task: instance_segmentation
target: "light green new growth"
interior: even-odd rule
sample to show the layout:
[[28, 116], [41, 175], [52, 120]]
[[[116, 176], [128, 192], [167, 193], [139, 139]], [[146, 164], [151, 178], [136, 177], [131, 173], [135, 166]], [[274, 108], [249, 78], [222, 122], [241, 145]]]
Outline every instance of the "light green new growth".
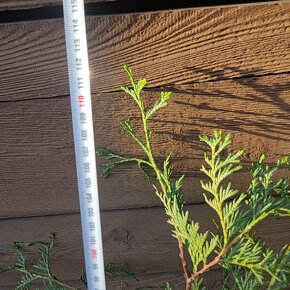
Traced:
[[[220, 131], [214, 131], [213, 137], [201, 136], [199, 140], [208, 146], [208, 151], [204, 155], [205, 165], [202, 165], [201, 170], [206, 176], [207, 180], [201, 182], [205, 201], [215, 212], [218, 220], [216, 224], [217, 232], [200, 232], [199, 223], [191, 219], [188, 212], [183, 205], [181, 188], [184, 175], [176, 180], [172, 177], [172, 170], [169, 154], [161, 165], [157, 163], [151, 144], [152, 132], [149, 126], [150, 118], [160, 109], [166, 106], [171, 96], [171, 92], [162, 92], [160, 98], [151, 108], [147, 108], [141, 96], [142, 90], [146, 84], [146, 79], [135, 82], [132, 71], [129, 66], [123, 67], [131, 80], [131, 87], [122, 87], [123, 91], [130, 95], [139, 108], [144, 137], [138, 136], [132, 126], [130, 118], [122, 124], [123, 128], [144, 151], [145, 157], [141, 158], [121, 156], [106, 149], [101, 149], [98, 153], [112, 162], [104, 165], [103, 175], [107, 177], [115, 166], [129, 162], [135, 162], [153, 182], [154, 191], [164, 206], [169, 222], [173, 228], [173, 236], [178, 240], [179, 254], [185, 279], [185, 290], [203, 290], [203, 275], [213, 267], [218, 265], [223, 268], [224, 274], [223, 290], [230, 289], [250, 290], [261, 289], [275, 290], [284, 289], [290, 284], [290, 250], [287, 245], [279, 251], [272, 250], [256, 237], [253, 228], [260, 222], [271, 215], [290, 217], [289, 176], [275, 181], [273, 176], [280, 168], [290, 166], [289, 156], [278, 161], [276, 165], [270, 167], [264, 163], [265, 156], [261, 156], [259, 160], [251, 166], [250, 171], [252, 180], [246, 193], [239, 193], [226, 178], [241, 169], [240, 161], [243, 151], [229, 153], [223, 158], [231, 142], [230, 134], [225, 135]], [[185, 258], [185, 249], [191, 258], [191, 268]], [[169, 289], [168, 285], [162, 288]]]

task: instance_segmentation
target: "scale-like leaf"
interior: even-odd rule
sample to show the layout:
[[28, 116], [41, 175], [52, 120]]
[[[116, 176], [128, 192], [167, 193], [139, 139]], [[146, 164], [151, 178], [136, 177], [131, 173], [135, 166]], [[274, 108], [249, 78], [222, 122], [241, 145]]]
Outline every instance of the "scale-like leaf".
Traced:
[[168, 102], [171, 97], [172, 93], [170, 92], [161, 92], [160, 98], [153, 106], [153, 107], [146, 112], [146, 119], [149, 119], [155, 112], [164, 107], [167, 106]]
[[15, 288], [15, 290], [23, 290], [30, 289], [26, 287], [30, 284], [30, 283], [35, 281], [37, 278], [37, 276], [33, 274], [28, 272], [29, 273], [24, 274], [18, 282]]
[[131, 271], [126, 263], [120, 264], [115, 264], [111, 263], [106, 266], [105, 271], [107, 277], [110, 278], [124, 277], [128, 277], [134, 280], [138, 281], [138, 280], [134, 273]]

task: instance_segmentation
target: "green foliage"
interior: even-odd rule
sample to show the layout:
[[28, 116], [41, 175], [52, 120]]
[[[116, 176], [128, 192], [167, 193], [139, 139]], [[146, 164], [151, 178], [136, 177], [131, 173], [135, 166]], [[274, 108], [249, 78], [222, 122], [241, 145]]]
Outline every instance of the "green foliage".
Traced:
[[[290, 251], [287, 245], [280, 251], [271, 249], [264, 244], [255, 233], [253, 229], [257, 224], [271, 215], [283, 217], [290, 215], [289, 176], [275, 180], [275, 173], [284, 166], [290, 168], [290, 156], [277, 161], [275, 165], [271, 167], [265, 164], [265, 156], [263, 155], [249, 168], [252, 180], [246, 192], [240, 192], [228, 181], [229, 177], [237, 172], [242, 168], [240, 160], [243, 154], [242, 150], [235, 152], [230, 152], [231, 138], [229, 134], [224, 135], [222, 131], [214, 131], [213, 136], [200, 136], [200, 141], [204, 143], [208, 149], [204, 156], [205, 163], [201, 168], [207, 179], [201, 182], [205, 201], [215, 213], [217, 219], [214, 223], [218, 229], [214, 232], [201, 232], [198, 222], [191, 219], [183, 203], [182, 187], [183, 175], [176, 180], [172, 176], [172, 167], [170, 163], [170, 154], [165, 158], [163, 163], [157, 163], [153, 151], [151, 142], [153, 134], [149, 126], [150, 118], [160, 110], [166, 106], [171, 96], [171, 92], [163, 92], [153, 106], [147, 108], [146, 104], [141, 96], [142, 90], [146, 84], [146, 80], [135, 82], [132, 70], [127, 66], [123, 67], [131, 82], [131, 87], [122, 87], [123, 91], [131, 97], [139, 109], [141, 120], [141, 125], [144, 135], [140, 137], [134, 129], [130, 118], [122, 124], [123, 128], [143, 150], [145, 157], [141, 158], [121, 156], [103, 148], [98, 152], [107, 158], [110, 162], [104, 165], [103, 175], [107, 177], [116, 166], [128, 162], [134, 162], [145, 172], [164, 207], [168, 219], [168, 223], [172, 225], [172, 234], [178, 241], [185, 280], [185, 290], [204, 290], [202, 276], [213, 267], [218, 265], [222, 268], [224, 273], [223, 290], [235, 289], [246, 290], [265, 289], [270, 290], [285, 289], [290, 283]], [[183, 254], [185, 248], [191, 259], [192, 270], [188, 271], [188, 265]], [[169, 283], [161, 289], [168, 289]]]
[[84, 286], [87, 287], [87, 279], [85, 270], [83, 269], [80, 276], [80, 279]]
[[108, 263], [105, 269], [106, 275], [107, 278], [126, 277], [128, 277], [134, 280], [138, 281], [138, 280], [134, 273], [131, 271], [126, 263], [119, 265]]
[[191, 289], [192, 290], [205, 290], [205, 286], [204, 288], [202, 285], [203, 280], [201, 279], [197, 279], [199, 280], [195, 280], [192, 282]]
[[204, 154], [204, 159], [209, 168], [202, 165], [201, 170], [203, 172], [209, 177], [209, 181], [206, 183], [201, 180], [201, 185], [204, 190], [208, 192], [211, 196], [209, 197], [204, 193], [204, 197], [207, 204], [216, 212], [219, 219], [223, 234], [224, 244], [226, 244], [235, 234], [239, 229], [235, 224], [237, 219], [242, 220], [243, 216], [239, 210], [242, 203], [245, 198], [245, 194], [241, 194], [237, 199], [231, 199], [238, 194], [238, 191], [233, 189], [230, 182], [225, 185], [223, 183], [227, 177], [241, 169], [239, 157], [243, 154], [242, 150], [235, 153], [229, 153], [224, 160], [220, 155], [227, 147], [231, 142], [229, 133], [223, 138], [221, 131], [215, 131], [213, 137], [201, 136], [200, 140], [206, 143], [210, 148], [210, 152]]
[[[51, 267], [51, 261], [55, 252], [54, 248], [55, 246], [55, 234], [51, 234], [48, 243], [40, 242], [34, 242], [30, 243], [26, 242], [14, 242], [11, 249], [16, 253], [17, 262], [6, 268], [0, 268], [0, 273], [4, 273], [10, 271], [20, 272], [21, 276], [14, 290], [27, 290], [31, 289], [42, 290], [80, 290], [80, 288], [75, 287], [66, 283], [59, 281], [52, 272]], [[129, 268], [127, 264], [108, 264], [105, 269], [105, 273], [107, 278], [127, 277], [139, 281], [134, 274]], [[35, 247], [39, 250], [40, 258], [32, 265], [27, 265], [32, 263], [27, 263], [26, 248]], [[84, 269], [80, 276], [80, 280], [87, 288], [87, 279]], [[35, 284], [41, 286], [33, 288]]]
[[[29, 290], [32, 284], [42, 284], [42, 286], [35, 288], [38, 289], [53, 290], [78, 289], [76, 288], [61, 282], [52, 274], [51, 269], [50, 262], [54, 255], [54, 249], [55, 235], [51, 234], [48, 243], [38, 242], [29, 243], [25, 242], [14, 242], [12, 246], [12, 250], [16, 253], [17, 257], [17, 262], [5, 269], [0, 268], [0, 272], [15, 271], [21, 273], [21, 276], [14, 290]], [[27, 258], [25, 254], [25, 250], [29, 247], [37, 247], [40, 254], [40, 258], [32, 265], [28, 265]]]

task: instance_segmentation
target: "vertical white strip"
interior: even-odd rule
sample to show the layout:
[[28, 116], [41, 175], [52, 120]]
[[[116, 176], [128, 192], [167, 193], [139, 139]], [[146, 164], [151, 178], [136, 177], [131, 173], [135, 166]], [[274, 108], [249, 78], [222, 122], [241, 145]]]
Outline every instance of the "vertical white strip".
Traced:
[[76, 161], [80, 206], [85, 260], [88, 290], [106, 290], [105, 283], [104, 267], [102, 243], [99, 202], [96, 171], [95, 151], [92, 115], [90, 83], [88, 57], [86, 33], [84, 7], [83, 0], [63, 0], [66, 42], [69, 77], [72, 114]]

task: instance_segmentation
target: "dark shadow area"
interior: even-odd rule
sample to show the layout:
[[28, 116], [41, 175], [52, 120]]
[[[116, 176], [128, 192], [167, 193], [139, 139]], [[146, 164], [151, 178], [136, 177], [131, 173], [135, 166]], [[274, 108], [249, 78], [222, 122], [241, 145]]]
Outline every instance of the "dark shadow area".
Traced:
[[[117, 1], [107, 2], [90, 3], [85, 5], [86, 15], [89, 16], [108, 15], [117, 14], [131, 13], [148, 12], [189, 8], [213, 6], [236, 4], [266, 2], [259, 0], [254, 1], [248, 0], [217, 0], [213, 1], [207, 0], [199, 0], [195, 1], [189, 0], [183, 0], [155, 1], [151, 0], [147, 1], [133, 0], [115, 0]], [[6, 23], [48, 19], [62, 18], [63, 16], [62, 5], [53, 6], [21, 10], [0, 11], [0, 23]]]
[[[198, 151], [203, 150], [201, 143], [198, 141], [198, 137], [204, 129], [219, 129], [233, 133], [233, 138], [237, 132], [241, 136], [246, 136], [247, 140], [252, 144], [251, 152], [247, 153], [247, 148], [245, 148], [245, 158], [250, 162], [257, 159], [260, 153], [264, 151], [272, 152], [272, 144], [280, 144], [287, 143], [290, 151], [290, 94], [286, 100], [285, 96], [290, 90], [290, 83], [289, 78], [284, 77], [282, 82], [273, 82], [267, 83], [267, 77], [270, 81], [271, 76], [257, 77], [247, 76], [254, 75], [262, 71], [257, 70], [252, 72], [240, 70], [239, 68], [227, 67], [220, 71], [213, 71], [202, 68], [193, 67], [187, 68], [195, 74], [203, 74], [214, 78], [218, 77], [218, 80], [197, 84], [189, 84], [177, 86], [173, 85], [162, 89], [167, 90], [182, 96], [172, 100], [176, 107], [172, 110], [180, 113], [187, 112], [184, 116], [190, 116], [190, 117], [162, 120], [157, 118], [153, 121], [160, 124], [157, 134], [162, 134], [169, 137], [174, 140], [187, 143], [194, 149]], [[168, 123], [172, 123], [170, 127], [178, 126], [177, 133], [166, 130], [162, 130], [162, 127], [168, 127]], [[232, 79], [228, 79], [227, 75], [229, 72], [238, 76]], [[223, 85], [226, 89], [218, 88], [219, 83]], [[239, 94], [238, 91], [243, 92], [243, 87], [246, 94]], [[288, 152], [281, 152], [282, 156]], [[280, 75], [276, 75], [278, 81]], [[182, 95], [186, 95], [183, 101]], [[202, 158], [202, 156], [196, 156], [195, 157]]]

